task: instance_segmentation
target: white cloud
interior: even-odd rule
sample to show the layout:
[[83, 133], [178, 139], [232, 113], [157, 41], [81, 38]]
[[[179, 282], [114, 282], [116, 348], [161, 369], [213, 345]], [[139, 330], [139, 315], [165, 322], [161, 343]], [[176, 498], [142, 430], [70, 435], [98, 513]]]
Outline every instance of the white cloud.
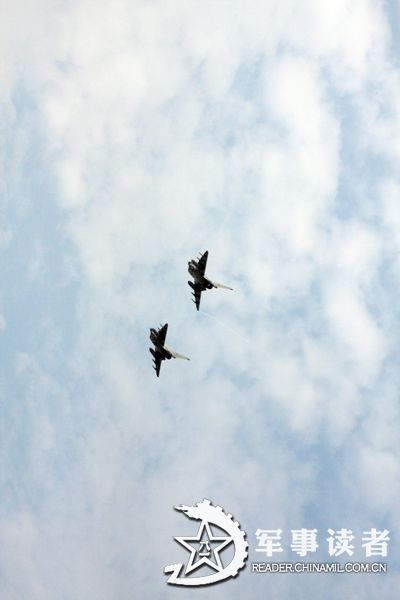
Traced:
[[[394, 436], [383, 410], [394, 405], [387, 390], [380, 399], [379, 429], [373, 433], [374, 411], [369, 396], [380, 392], [385, 364], [393, 357], [395, 316], [384, 317], [388, 293], [379, 276], [383, 260], [397, 244], [396, 181], [382, 187], [380, 171], [374, 170], [370, 152], [384, 148], [388, 169], [396, 164], [398, 116], [392, 104], [398, 75], [389, 52], [388, 26], [380, 6], [370, 2], [307, 3], [254, 3], [251, 11], [243, 2], [182, 3], [172, 9], [161, 4], [82, 1], [55, 8], [43, 2], [36, 18], [31, 4], [18, 3], [11, 13], [18, 23], [19, 46], [4, 38], [9, 128], [13, 126], [12, 93], [16, 80], [38, 103], [45, 146], [44, 164], [57, 183], [57, 200], [81, 275], [73, 327], [77, 341], [71, 356], [64, 356], [56, 340], [67, 323], [58, 320], [55, 327], [36, 326], [34, 336], [45, 335], [41, 359], [24, 350], [17, 355], [17, 370], [29, 396], [29, 446], [31, 482], [24, 503], [38, 511], [24, 558], [10, 552], [6, 564], [10, 593], [53, 598], [57, 590], [87, 598], [131, 597], [132, 585], [147, 597], [166, 597], [161, 565], [168, 561], [176, 523], [171, 505], [210, 496], [243, 519], [271, 526], [300, 526], [312, 509], [324, 503], [327, 459], [349, 447], [359, 489], [383, 485], [386, 476], [395, 483], [382, 497], [374, 493], [366, 510], [359, 506], [351, 477], [332, 464], [333, 476], [344, 485], [339, 497], [351, 497], [349, 510], [369, 517], [372, 510], [394, 512], [398, 475], [393, 458]], [[190, 303], [185, 271], [187, 259], [204, 249], [210, 249], [209, 275], [234, 286], [235, 292], [205, 292], [198, 315]], [[153, 379], [147, 347], [147, 327], [168, 319], [170, 345], [191, 356], [191, 362], [163, 364], [161, 380]], [[375, 181], [369, 193], [379, 188], [383, 203], [373, 202], [376, 220], [372, 223], [363, 207], [364, 186], [352, 170], [354, 156], [360, 157], [361, 173]], [[4, 543], [12, 544], [24, 517], [11, 516]], [[52, 571], [68, 555], [70, 572], [58, 584]], [[277, 588], [276, 597], [290, 597], [296, 584], [288, 579]], [[32, 269], [41, 271], [47, 255], [40, 250]], [[351, 598], [355, 584], [332, 582], [334, 592], [341, 585]], [[232, 589], [221, 586], [215, 597], [232, 597]], [[60, 370], [71, 378], [64, 390], [58, 380]], [[17, 589], [15, 572], [26, 574]], [[349, 106], [360, 110], [353, 124]], [[381, 579], [370, 586], [377, 598]], [[6, 441], [13, 449], [18, 441], [13, 435]], [[32, 46], [29, 64], [23, 53]], [[37, 485], [43, 494], [32, 501]], [[370, 90], [382, 83], [378, 96]]]

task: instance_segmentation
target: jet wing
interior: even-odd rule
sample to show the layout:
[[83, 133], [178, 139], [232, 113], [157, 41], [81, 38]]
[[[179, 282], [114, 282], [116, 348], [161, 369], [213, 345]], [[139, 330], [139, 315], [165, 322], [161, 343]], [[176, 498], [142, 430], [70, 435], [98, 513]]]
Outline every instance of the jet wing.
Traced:
[[194, 300], [197, 310], [199, 310], [201, 298], [201, 293], [202, 293], [200, 288], [196, 287], [193, 292]]
[[220, 283], [209, 280], [208, 281], [216, 288], [222, 288], [227, 289], [233, 291], [233, 288], [230, 287]]
[[165, 324], [165, 325], [158, 330], [158, 341], [161, 346], [164, 346], [166, 338], [168, 327], [168, 323]]
[[158, 355], [154, 360], [154, 368], [156, 372], [157, 377], [159, 377], [160, 373], [161, 363], [162, 362], [160, 357]]
[[190, 360], [189, 358], [184, 355], [183, 355], [168, 348], [166, 348], [168, 351], [172, 356], [172, 357], [177, 358], [188, 360]]
[[200, 258], [198, 262], [198, 269], [201, 275], [204, 276], [204, 275], [206, 268], [208, 257], [208, 251], [206, 251]]

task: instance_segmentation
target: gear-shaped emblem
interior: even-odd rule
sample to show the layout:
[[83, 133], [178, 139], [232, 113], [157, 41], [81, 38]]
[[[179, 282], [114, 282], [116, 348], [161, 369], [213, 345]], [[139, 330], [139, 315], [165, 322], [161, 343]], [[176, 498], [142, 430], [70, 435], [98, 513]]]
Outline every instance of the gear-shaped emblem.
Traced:
[[[236, 577], [241, 569], [245, 566], [245, 562], [248, 556], [248, 545], [245, 532], [241, 529], [239, 523], [233, 520], [232, 515], [226, 514], [220, 506], [214, 506], [209, 500], [205, 499], [193, 506], [176, 505], [174, 509], [183, 512], [188, 518], [201, 521], [198, 533], [191, 537], [174, 537], [177, 542], [190, 552], [190, 556], [184, 570], [182, 563], [166, 566], [163, 572], [171, 574], [167, 581], [168, 584], [190, 586], [196, 586], [212, 584], [231, 577]], [[220, 554], [223, 550], [232, 544], [234, 545], [234, 555], [229, 564], [224, 567]], [[200, 576], [190, 576], [194, 572], [203, 566], [208, 567], [207, 574], [211, 568], [215, 573]], [[223, 530], [227, 535], [214, 535], [213, 526]]]

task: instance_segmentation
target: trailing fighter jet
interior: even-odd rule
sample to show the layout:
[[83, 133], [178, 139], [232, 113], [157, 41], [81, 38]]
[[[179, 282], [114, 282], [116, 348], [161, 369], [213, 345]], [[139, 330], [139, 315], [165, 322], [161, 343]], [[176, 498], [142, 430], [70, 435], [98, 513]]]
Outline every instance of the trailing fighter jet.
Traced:
[[213, 281], [205, 277], [205, 273], [208, 256], [208, 250], [196, 260], [192, 260], [188, 262], [188, 271], [193, 278], [195, 282], [188, 281], [188, 285], [192, 288], [194, 300], [193, 301], [196, 305], [197, 310], [199, 310], [201, 297], [201, 293], [207, 289], [218, 288], [222, 288], [232, 290], [230, 287]]
[[154, 344], [155, 348], [148, 348], [153, 357], [154, 368], [158, 378], [160, 373], [161, 362], [166, 359], [168, 360], [172, 358], [179, 358], [183, 359], [190, 360], [189, 358], [174, 351], [173, 351], [165, 346], [165, 341], [167, 333], [168, 327], [168, 322], [163, 326], [160, 325], [160, 329], [157, 330], [153, 328], [150, 328], [150, 341]]

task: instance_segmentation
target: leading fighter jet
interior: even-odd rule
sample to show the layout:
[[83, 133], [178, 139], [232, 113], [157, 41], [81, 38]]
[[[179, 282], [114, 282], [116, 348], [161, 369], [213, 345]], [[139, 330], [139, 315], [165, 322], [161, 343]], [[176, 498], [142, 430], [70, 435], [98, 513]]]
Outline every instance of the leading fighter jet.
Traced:
[[188, 272], [193, 278], [195, 282], [188, 281], [188, 285], [192, 288], [194, 300], [193, 301], [196, 305], [197, 310], [199, 310], [201, 297], [201, 293], [207, 289], [218, 288], [222, 288], [232, 290], [230, 287], [213, 281], [205, 277], [205, 273], [208, 256], [208, 250], [196, 260], [190, 260], [188, 263]]
[[153, 357], [154, 368], [158, 378], [160, 373], [161, 362], [166, 359], [168, 360], [172, 358], [179, 358], [187, 360], [191, 360], [189, 358], [170, 349], [165, 346], [165, 341], [167, 333], [168, 327], [168, 322], [163, 326], [160, 325], [160, 329], [157, 330], [153, 328], [150, 328], [150, 341], [154, 344], [155, 348], [148, 348]]

